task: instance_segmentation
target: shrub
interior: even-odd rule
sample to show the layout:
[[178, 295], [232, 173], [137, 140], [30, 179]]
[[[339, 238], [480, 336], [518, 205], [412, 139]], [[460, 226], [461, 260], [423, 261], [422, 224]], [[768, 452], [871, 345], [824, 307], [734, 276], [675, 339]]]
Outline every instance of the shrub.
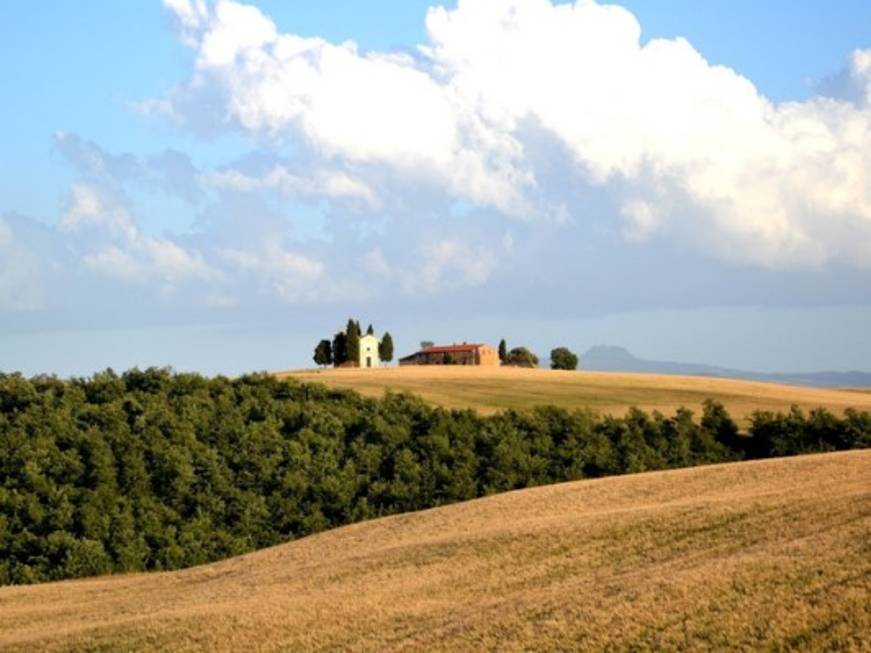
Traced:
[[504, 365], [533, 368], [538, 366], [539, 362], [539, 358], [525, 347], [518, 347], [510, 350], [505, 358]]
[[550, 353], [551, 369], [558, 370], [576, 370], [578, 365], [578, 357], [566, 347], [560, 347], [553, 349]]

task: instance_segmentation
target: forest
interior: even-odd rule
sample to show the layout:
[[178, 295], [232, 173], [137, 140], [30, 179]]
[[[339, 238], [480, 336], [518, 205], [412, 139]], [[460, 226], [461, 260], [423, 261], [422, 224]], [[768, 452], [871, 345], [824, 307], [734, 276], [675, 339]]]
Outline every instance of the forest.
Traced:
[[508, 411], [490, 416], [429, 406], [413, 396], [390, 393], [380, 400], [264, 374], [215, 378], [154, 368], [117, 374], [110, 369], [87, 378], [63, 379], [0, 373], [0, 584], [19, 584], [120, 572], [176, 569], [224, 558], [356, 521], [451, 503], [507, 490], [571, 480], [736, 460], [871, 447], [871, 413], [848, 410], [842, 417], [825, 410], [754, 413], [748, 432], [741, 432], [721, 404], [708, 400], [698, 418], [685, 408], [669, 416], [632, 409], [622, 418], [544, 406], [525, 412]]

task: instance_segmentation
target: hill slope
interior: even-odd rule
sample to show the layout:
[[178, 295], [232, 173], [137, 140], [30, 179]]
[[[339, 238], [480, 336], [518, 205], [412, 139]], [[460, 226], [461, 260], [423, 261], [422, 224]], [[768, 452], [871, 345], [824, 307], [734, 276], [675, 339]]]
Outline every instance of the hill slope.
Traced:
[[824, 371], [800, 373], [777, 373], [755, 372], [715, 366], [707, 364], [651, 360], [638, 358], [622, 347], [599, 345], [591, 348], [581, 355], [581, 365], [585, 370], [600, 371], [639, 372], [661, 374], [694, 375], [709, 376], [796, 385], [838, 388], [871, 386], [871, 373], [856, 371], [843, 372], [831, 371]]
[[536, 369], [448, 366], [383, 368], [374, 370], [354, 369], [331, 369], [288, 372], [280, 374], [344, 389], [353, 389], [369, 396], [381, 396], [386, 389], [411, 392], [430, 402], [452, 408], [473, 408], [489, 413], [508, 408], [527, 408], [541, 404], [551, 404], [569, 409], [588, 407], [602, 413], [623, 414], [632, 404], [647, 411], [655, 409], [668, 414], [683, 405], [698, 411], [706, 398], [719, 399], [736, 420], [743, 421], [756, 409], [787, 411], [792, 403], [807, 409], [823, 406], [839, 413], [846, 408], [871, 409], [871, 394], [709, 377], [577, 371], [571, 372]]
[[350, 526], [242, 557], [189, 570], [0, 589], [0, 648], [8, 650], [384, 650], [501, 650], [766, 648], [861, 650], [871, 625], [871, 485], [871, 450], [677, 470], [548, 486]]

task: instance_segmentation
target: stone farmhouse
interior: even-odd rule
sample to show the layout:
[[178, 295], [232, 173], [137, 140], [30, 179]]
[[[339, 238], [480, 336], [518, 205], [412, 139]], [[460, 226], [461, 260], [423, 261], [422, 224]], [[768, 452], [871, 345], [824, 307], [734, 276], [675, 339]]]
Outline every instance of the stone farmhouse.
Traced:
[[500, 366], [498, 350], [485, 344], [475, 344], [463, 343], [459, 344], [426, 347], [415, 353], [398, 360], [400, 366], [413, 365], [451, 365]]

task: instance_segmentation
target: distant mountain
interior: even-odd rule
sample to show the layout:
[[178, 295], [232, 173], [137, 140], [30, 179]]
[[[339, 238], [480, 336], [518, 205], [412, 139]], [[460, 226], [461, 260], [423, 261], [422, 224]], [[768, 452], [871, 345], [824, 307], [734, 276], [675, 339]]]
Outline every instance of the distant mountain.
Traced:
[[649, 360], [638, 358], [623, 347], [599, 345], [591, 348], [581, 356], [580, 369], [594, 371], [641, 372], [665, 374], [722, 377], [817, 387], [871, 387], [871, 373], [857, 371], [841, 372], [826, 371], [790, 374], [786, 373], [762, 373], [719, 367], [707, 364]]

